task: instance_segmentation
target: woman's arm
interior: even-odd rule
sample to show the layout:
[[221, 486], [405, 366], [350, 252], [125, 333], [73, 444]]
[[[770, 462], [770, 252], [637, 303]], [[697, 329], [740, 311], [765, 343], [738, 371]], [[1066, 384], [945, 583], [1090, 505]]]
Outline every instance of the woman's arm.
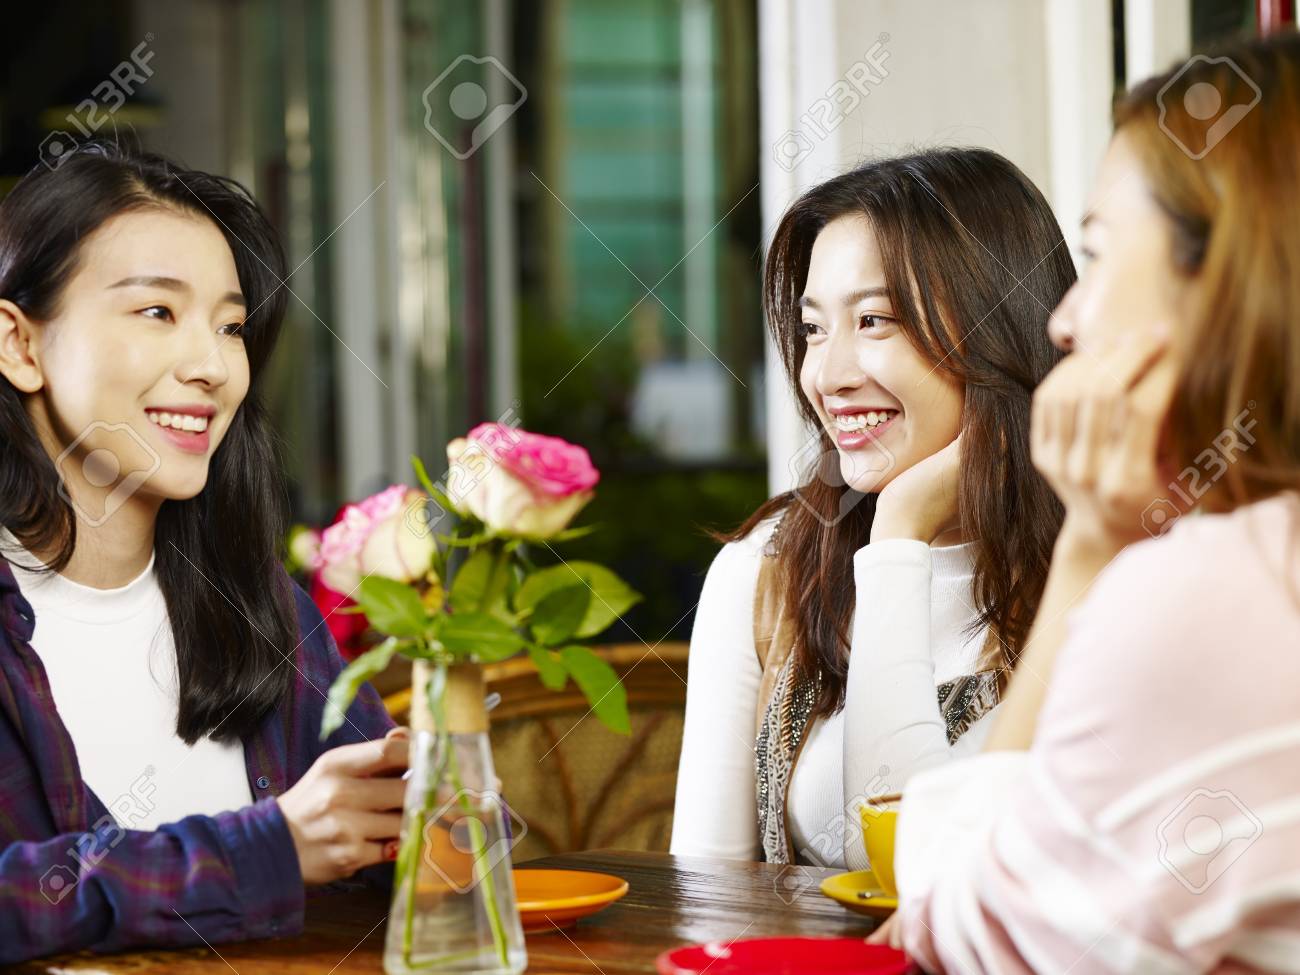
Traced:
[[[1288, 565], [1288, 519], [1279, 504], [1275, 522], [1256, 525], [1220, 545], [1227, 518], [1200, 519], [1159, 542], [1130, 547], [1098, 579], [1071, 623], [1030, 751], [990, 753], [918, 776], [909, 788], [900, 813], [895, 865], [901, 904], [896, 920], [903, 945], [927, 971], [960, 973], [1052, 971], [1213, 971], [1228, 958], [1278, 972], [1294, 968], [1300, 858], [1300, 817], [1293, 812], [1300, 787], [1294, 756], [1300, 730], [1293, 707], [1300, 660], [1293, 652], [1300, 615], [1277, 566]], [[1271, 956], [1291, 966], [1260, 964]]]
[[191, 945], [296, 933], [302, 926], [304, 889], [292, 840], [276, 801], [268, 799], [236, 811], [209, 816], [193, 816], [151, 831], [124, 830], [111, 822], [98, 824], [94, 832], [10, 843], [0, 852], [0, 962], [13, 963], [48, 954], [86, 948], [107, 951], [143, 944]]
[[1032, 461], [1064, 503], [1067, 514], [1056, 544], [1046, 586], [1033, 625], [986, 750], [1028, 748], [1058, 652], [1064, 640], [1066, 612], [1084, 598], [1098, 575], [1127, 545], [1147, 537], [1146, 517], [1154, 500], [1162, 496], [1156, 452], [1175, 377], [1172, 360], [1165, 355], [1166, 337], [1159, 332], [1105, 349], [1076, 352], [1058, 364], [1034, 393], [1031, 435]]
[[757, 700], [761, 673], [753, 638], [754, 598], [764, 543], [769, 532], [761, 528], [748, 538], [726, 545], [713, 562], [706, 577], [694, 625], [690, 648], [685, 726], [677, 782], [671, 852], [676, 854], [753, 860], [760, 856], [755, 785], [755, 735]]
[[[853, 557], [857, 597], [846, 693], [844, 744], [844, 808], [855, 818], [856, 810], [873, 796], [902, 791], [911, 776], [977, 748], [988, 722], [970, 729], [956, 745], [949, 745], [946, 722], [939, 709], [931, 642], [931, 554], [929, 545], [913, 539], [890, 538], [867, 545]], [[867, 865], [860, 829], [854, 819], [846, 835], [845, 862], [850, 869], [864, 869]]]

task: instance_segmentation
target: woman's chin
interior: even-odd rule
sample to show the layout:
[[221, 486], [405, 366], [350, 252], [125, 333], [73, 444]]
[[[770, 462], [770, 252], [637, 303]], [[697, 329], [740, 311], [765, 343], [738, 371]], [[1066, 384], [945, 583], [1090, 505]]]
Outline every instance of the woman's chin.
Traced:
[[202, 472], [191, 475], [183, 475], [178, 472], [169, 472], [168, 477], [153, 477], [149, 484], [150, 491], [162, 501], [185, 501], [196, 497], [206, 485], [208, 473], [206, 467]]
[[879, 493], [898, 472], [891, 456], [882, 456], [878, 451], [862, 450], [848, 454], [842, 454], [840, 467], [842, 479], [848, 488], [861, 493]]

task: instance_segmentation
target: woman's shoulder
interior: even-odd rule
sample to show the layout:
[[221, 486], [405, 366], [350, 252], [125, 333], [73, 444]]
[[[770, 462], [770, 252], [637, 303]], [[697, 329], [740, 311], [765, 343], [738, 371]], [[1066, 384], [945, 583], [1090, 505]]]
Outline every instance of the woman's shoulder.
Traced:
[[704, 580], [700, 601], [700, 611], [706, 619], [722, 616], [732, 621], [752, 614], [760, 573], [780, 516], [762, 520], [746, 535], [725, 543], [714, 557]]
[[1130, 597], [1184, 609], [1204, 604], [1222, 605], [1235, 594], [1260, 597], [1262, 588], [1276, 596], [1300, 588], [1300, 563], [1295, 556], [1300, 535], [1300, 495], [1285, 493], [1220, 514], [1182, 515], [1162, 534], [1127, 547], [1102, 574], [1096, 587], [1115, 595], [1126, 591]]
[[738, 574], [747, 578], [752, 586], [757, 576], [764, 558], [774, 554], [773, 545], [781, 517], [779, 513], [761, 521], [745, 535], [725, 543], [715, 556], [710, 571], [710, 576], [724, 574], [730, 576]]
[[1281, 670], [1300, 678], [1300, 657], [1276, 652], [1281, 647], [1292, 647], [1300, 636], [1300, 549], [1295, 544], [1300, 532], [1300, 507], [1293, 498], [1275, 497], [1222, 514], [1184, 515], [1162, 536], [1129, 546], [1097, 577], [1088, 595], [1070, 615], [1070, 630], [1088, 635], [1088, 662], [1076, 661], [1082, 666], [1109, 672], [1165, 674], [1167, 682], [1201, 679], [1195, 675], [1220, 673], [1229, 652], [1236, 667], [1262, 674]]

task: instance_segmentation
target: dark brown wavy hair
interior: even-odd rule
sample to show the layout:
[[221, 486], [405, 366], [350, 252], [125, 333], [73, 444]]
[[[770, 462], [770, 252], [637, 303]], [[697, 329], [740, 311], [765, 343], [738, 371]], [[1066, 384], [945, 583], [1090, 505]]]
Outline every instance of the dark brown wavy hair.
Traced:
[[854, 599], [853, 553], [869, 542], [876, 495], [858, 495], [839, 478], [837, 451], [798, 382], [805, 352], [798, 301], [805, 287], [814, 240], [827, 224], [843, 215], [865, 215], [877, 236], [890, 298], [901, 327], [922, 356], [964, 385], [959, 515], [963, 532], [976, 543], [972, 632], [987, 624], [996, 637], [986, 643], [980, 669], [996, 671], [1002, 685], [1022, 649], [1040, 599], [1064, 509], [1029, 461], [1030, 402], [1035, 387], [1060, 358], [1047, 336], [1047, 318], [1077, 277], [1058, 224], [1042, 194], [1010, 161], [991, 151], [971, 148], [945, 148], [868, 163], [809, 190], [790, 207], [777, 228], [766, 258], [763, 287], [766, 318], [805, 421], [821, 432], [817, 458], [801, 476], [801, 487], [765, 502], [728, 540], [744, 538], [762, 521], [780, 514], [777, 578], [795, 629], [794, 663], [802, 677], [821, 676], [813, 716], [827, 716], [843, 706]]
[[[1226, 435], [1246, 424], [1252, 440], [1209, 488], [1200, 503], [1209, 510], [1226, 510], [1300, 486], [1300, 188], [1295, 171], [1300, 155], [1300, 35], [1290, 32], [1218, 47], [1210, 58], [1198, 57], [1137, 85], [1116, 104], [1115, 129], [1133, 145], [1153, 198], [1169, 219], [1176, 266], [1196, 290], [1195, 310], [1174, 331], [1174, 343], [1182, 347], [1181, 372], [1166, 422], [1166, 444], [1174, 470], [1195, 473]], [[1181, 110], [1189, 88], [1208, 84], [1222, 99], [1222, 114], [1202, 121]], [[1233, 124], [1215, 132], [1214, 126], [1240, 107], [1246, 110]]]

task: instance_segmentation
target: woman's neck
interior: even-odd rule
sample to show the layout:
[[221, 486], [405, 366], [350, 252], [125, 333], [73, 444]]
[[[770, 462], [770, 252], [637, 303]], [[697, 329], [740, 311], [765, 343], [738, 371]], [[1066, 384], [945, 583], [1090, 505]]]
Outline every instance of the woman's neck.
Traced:
[[[94, 525], [77, 516], [76, 544], [72, 556], [59, 573], [68, 580], [95, 589], [116, 589], [127, 585], [145, 570], [153, 553], [155, 525], [158, 507], [142, 497], [131, 499], [100, 524]], [[39, 550], [18, 539], [30, 552], [47, 564], [55, 556], [55, 549]]]

